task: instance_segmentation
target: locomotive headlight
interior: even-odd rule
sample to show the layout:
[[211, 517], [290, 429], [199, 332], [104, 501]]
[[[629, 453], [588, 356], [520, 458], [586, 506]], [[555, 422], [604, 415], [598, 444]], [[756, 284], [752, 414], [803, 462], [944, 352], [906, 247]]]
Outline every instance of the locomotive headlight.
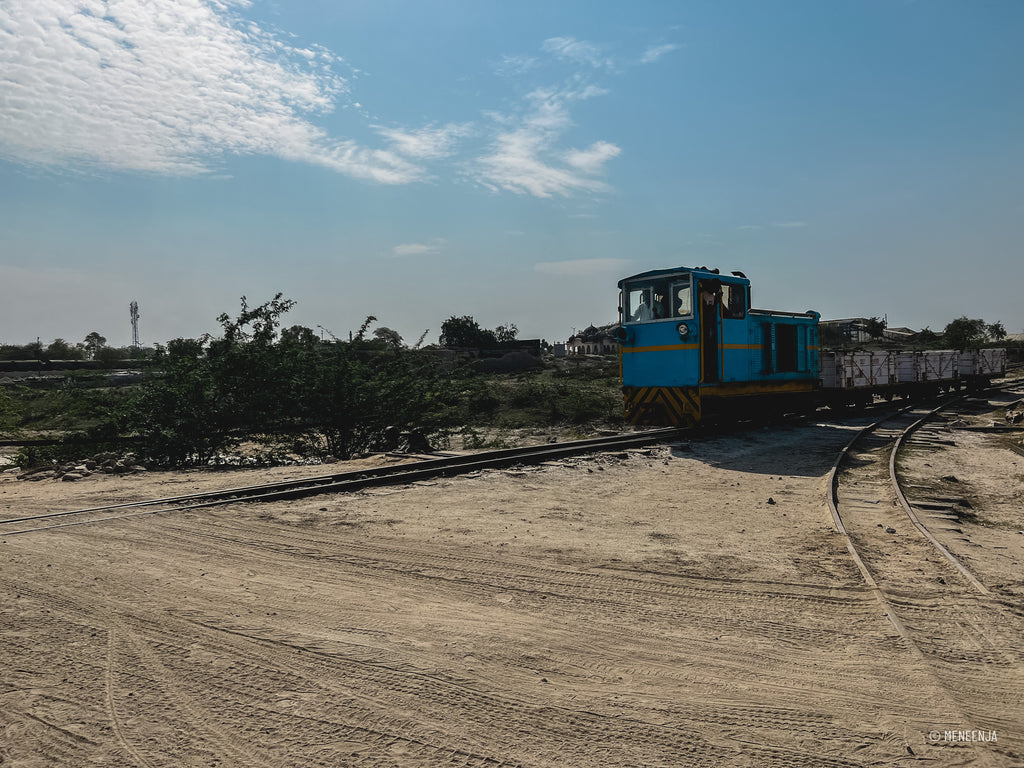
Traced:
[[677, 324], [677, 330], [679, 335], [681, 339], [686, 339], [690, 333], [690, 329], [688, 325], [684, 322]]

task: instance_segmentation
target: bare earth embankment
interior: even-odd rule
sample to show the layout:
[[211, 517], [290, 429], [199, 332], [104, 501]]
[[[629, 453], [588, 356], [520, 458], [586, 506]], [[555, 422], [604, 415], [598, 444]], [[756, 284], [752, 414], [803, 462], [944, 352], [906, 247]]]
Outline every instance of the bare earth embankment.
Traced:
[[[603, 768], [611, 766], [1020, 765], [1024, 759], [1024, 656], [1007, 638], [1024, 637], [1020, 600], [1024, 553], [1020, 505], [999, 507], [1000, 528], [978, 520], [942, 534], [957, 554], [969, 545], [970, 564], [985, 581], [1018, 596], [986, 614], [992, 626], [937, 624], [958, 637], [928, 637], [923, 656], [897, 634], [853, 563], [826, 507], [826, 475], [853, 428], [810, 425], [767, 429], [678, 446], [611, 454], [349, 495], [259, 505], [243, 504], [7, 537], [0, 546], [0, 766], [533, 766]], [[321, 467], [264, 472], [160, 473], [30, 483], [0, 474], [0, 516], [11, 517], [323, 472]], [[935, 468], [976, 491], [977, 509], [1021, 491], [1024, 457], [995, 445], [990, 459]], [[929, 648], [989, 637], [993, 668], [1007, 677], [990, 695], [958, 677], [956, 663], [932, 658]], [[928, 735], [995, 729], [996, 744]], [[899, 599], [949, 611], [948, 599], [908, 594]]]

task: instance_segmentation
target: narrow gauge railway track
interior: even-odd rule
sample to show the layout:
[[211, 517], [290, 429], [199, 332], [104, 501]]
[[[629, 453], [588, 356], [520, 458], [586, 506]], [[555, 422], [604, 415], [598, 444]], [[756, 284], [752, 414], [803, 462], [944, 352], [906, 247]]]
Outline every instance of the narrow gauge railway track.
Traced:
[[524, 464], [536, 464], [571, 456], [606, 450], [614, 450], [645, 446], [679, 438], [684, 431], [674, 427], [640, 432], [529, 447], [505, 449], [425, 460], [418, 462], [330, 474], [300, 479], [226, 489], [84, 509], [53, 512], [37, 515], [0, 520], [0, 537], [9, 536], [99, 522], [115, 521], [138, 516], [197, 509], [242, 501], [275, 501], [301, 498], [318, 494], [352, 491], [371, 486], [410, 483], [435, 477]]
[[[1024, 682], [1024, 655], [1018, 647], [1024, 624], [1018, 601], [986, 585], [963, 560], [941, 543], [917, 514], [901, 488], [897, 474], [898, 454], [912, 441], [915, 449], [936, 450], [952, 445], [928, 422], [954, 404], [963, 412], [977, 409], [969, 398], [953, 397], [935, 407], [911, 405], [862, 429], [843, 450], [831, 471], [829, 504], [836, 529], [844, 536], [848, 549], [864, 579], [907, 650], [936, 680], [962, 717], [959, 723], [935, 723], [942, 728], [977, 728], [998, 734], [999, 746], [978, 747], [975, 757], [979, 765], [1004, 765], [1002, 758], [1018, 759], [1024, 751], [1024, 714], [1021, 707], [1020, 685]], [[1001, 711], [992, 711], [992, 693], [1007, 706]], [[1020, 389], [1020, 381], [993, 389]]]
[[[900, 449], [915, 430], [958, 398], [953, 398], [930, 410], [927, 406], [910, 406], [864, 427], [845, 447], [833, 466], [829, 480], [831, 490], [829, 504], [835, 526], [846, 537], [848, 548], [869, 585], [877, 587], [872, 571], [858, 547], [856, 541], [867, 537], [851, 532], [850, 521], [868, 519], [874, 527], [894, 532], [896, 520], [889, 514], [891, 506], [884, 503], [890, 489], [906, 515], [921, 534], [961, 576], [983, 595], [989, 591], [948, 549], [941, 545], [921, 522], [907, 502], [896, 474], [896, 458]], [[899, 623], [890, 614], [890, 618], [897, 627]]]
[[[848, 520], [860, 510], [877, 513], [888, 488], [892, 490], [896, 502], [906, 517], [923, 538], [942, 556], [975, 591], [983, 595], [991, 594], [987, 587], [952, 553], [939, 542], [918, 516], [901, 487], [897, 472], [897, 456], [916, 432], [937, 415], [953, 405], [965, 403], [966, 397], [954, 395], [935, 406], [921, 404], [904, 407], [894, 414], [889, 414], [863, 428], [844, 448], [834, 464], [829, 477], [829, 505], [835, 526], [847, 539], [848, 547], [869, 584], [873, 583], [869, 569], [857, 549], [842, 515], [846, 514]], [[995, 387], [989, 390], [1007, 392], [1024, 387], [1024, 381], [1017, 380]], [[937, 436], [928, 436], [924, 440], [938, 446], [942, 441]], [[872, 517], [876, 529], [892, 527], [874, 522], [875, 513]]]

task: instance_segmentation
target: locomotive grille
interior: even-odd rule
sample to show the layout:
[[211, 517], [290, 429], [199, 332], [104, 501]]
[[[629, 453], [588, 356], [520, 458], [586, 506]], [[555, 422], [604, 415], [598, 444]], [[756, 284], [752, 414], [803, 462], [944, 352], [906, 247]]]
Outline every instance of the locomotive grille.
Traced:
[[629, 423], [635, 425], [683, 427], [691, 427], [701, 421], [701, 408], [699, 390], [694, 387], [624, 387], [624, 393], [626, 417]]

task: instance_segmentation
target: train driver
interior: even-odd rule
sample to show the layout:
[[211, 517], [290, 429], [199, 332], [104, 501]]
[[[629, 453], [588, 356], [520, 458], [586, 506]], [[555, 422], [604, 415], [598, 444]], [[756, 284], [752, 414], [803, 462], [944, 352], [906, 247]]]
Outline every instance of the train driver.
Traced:
[[667, 317], [666, 298], [664, 290], [657, 287], [649, 288], [643, 290], [640, 303], [636, 310], [631, 317], [632, 321], [644, 322]]
[[663, 291], [658, 293], [657, 288], [654, 297], [653, 312], [655, 319], [662, 319], [668, 316], [666, 297]]
[[705, 307], [712, 308], [719, 304], [722, 299], [722, 283], [717, 279], [713, 279], [709, 281], [701, 281], [700, 292], [701, 302]]
[[633, 314], [631, 319], [638, 322], [645, 322], [654, 319], [654, 311], [651, 306], [651, 291], [645, 290], [642, 295], [641, 301], [637, 309]]

